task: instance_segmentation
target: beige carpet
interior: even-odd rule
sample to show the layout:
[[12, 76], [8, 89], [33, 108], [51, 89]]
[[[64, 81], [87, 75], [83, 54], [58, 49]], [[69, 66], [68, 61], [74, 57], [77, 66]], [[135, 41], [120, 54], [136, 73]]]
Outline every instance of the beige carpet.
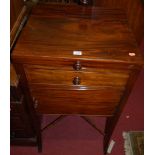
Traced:
[[144, 132], [134, 131], [130, 132], [125, 132], [123, 133], [124, 143], [125, 155], [144, 155]]

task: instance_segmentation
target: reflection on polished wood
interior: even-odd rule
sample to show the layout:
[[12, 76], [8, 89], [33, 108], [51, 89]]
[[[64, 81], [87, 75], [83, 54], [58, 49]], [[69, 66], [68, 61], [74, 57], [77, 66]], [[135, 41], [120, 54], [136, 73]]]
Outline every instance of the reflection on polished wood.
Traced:
[[[22, 82], [22, 87], [29, 100], [29, 108], [31, 108], [33, 112], [40, 114], [59, 114], [63, 115], [67, 114], [86, 115], [100, 115], [108, 117], [105, 131], [104, 142], [105, 145], [104, 150], [106, 152], [110, 138], [118, 119], [130, 93], [137, 76], [143, 64], [143, 59], [138, 47], [135, 37], [128, 24], [128, 20], [124, 10], [111, 8], [97, 7], [93, 7], [54, 5], [37, 5], [32, 11], [31, 15], [19, 38], [14, 50], [12, 57], [17, 73], [21, 76]], [[36, 98], [38, 106], [34, 109], [32, 98]]]

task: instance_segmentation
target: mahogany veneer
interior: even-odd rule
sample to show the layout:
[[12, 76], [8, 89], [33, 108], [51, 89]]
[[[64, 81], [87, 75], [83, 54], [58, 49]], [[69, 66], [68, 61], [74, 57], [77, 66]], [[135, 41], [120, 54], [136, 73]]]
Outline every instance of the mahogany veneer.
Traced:
[[[106, 127], [104, 141], [105, 139], [105, 153], [107, 148], [109, 140], [115, 125], [119, 117], [142, 65], [143, 61], [142, 57], [133, 34], [129, 27], [125, 12], [120, 9], [114, 9], [98, 7], [71, 6], [55, 5], [45, 5], [38, 5], [33, 9], [30, 17], [19, 38], [12, 55], [13, 62], [17, 72], [20, 76], [22, 80], [22, 86], [24, 91], [27, 96], [31, 110], [40, 114], [64, 114], [93, 115], [100, 115], [108, 117]], [[79, 53], [79, 55], [75, 55], [74, 53]]]

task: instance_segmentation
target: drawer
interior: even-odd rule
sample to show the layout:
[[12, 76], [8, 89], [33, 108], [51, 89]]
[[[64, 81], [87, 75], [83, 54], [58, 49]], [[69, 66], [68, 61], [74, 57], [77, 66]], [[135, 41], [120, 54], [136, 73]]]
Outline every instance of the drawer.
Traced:
[[114, 111], [116, 107], [119, 102], [122, 95], [122, 90], [115, 88], [105, 88], [101, 90], [72, 90], [52, 89], [43, 89], [37, 88], [39, 89], [35, 89], [31, 90], [32, 96], [35, 97], [36, 101], [35, 105], [36, 109], [37, 112], [47, 114], [70, 114], [99, 115], [113, 115]]
[[124, 71], [112, 69], [93, 70], [87, 69], [83, 69], [79, 71], [75, 71], [72, 69], [69, 70], [69, 68], [65, 69], [60, 68], [56, 68], [41, 66], [37, 66], [34, 65], [30, 66], [25, 66], [25, 70], [26, 74], [29, 84], [41, 84], [60, 85], [68, 85], [68, 86], [72, 85], [91, 86], [95, 86], [99, 87], [106, 86], [119, 86], [124, 87], [124, 86], [126, 83], [129, 76], [129, 75], [128, 71]]

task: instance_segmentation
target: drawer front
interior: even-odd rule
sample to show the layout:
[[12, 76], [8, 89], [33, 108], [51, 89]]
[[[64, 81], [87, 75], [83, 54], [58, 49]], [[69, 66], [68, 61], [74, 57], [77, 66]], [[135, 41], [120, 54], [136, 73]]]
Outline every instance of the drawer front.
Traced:
[[74, 85], [89, 86], [87, 87], [94, 86], [100, 87], [107, 86], [119, 86], [124, 87], [124, 85], [125, 85], [129, 75], [127, 71], [126, 72], [118, 70], [107, 69], [97, 70], [93, 70], [83, 69], [79, 71], [75, 71], [72, 69], [64, 69], [48, 67], [38, 66], [26, 66], [25, 69], [26, 75], [29, 83], [32, 84], [40, 84], [59, 85], [65, 85], [69, 86]]
[[98, 115], [102, 115], [109, 116], [113, 115], [118, 104], [124, 91], [126, 83], [129, 77], [129, 71], [125, 70], [104, 68], [100, 68], [80, 67], [80, 64], [77, 63], [75, 67], [74, 66], [54, 67], [34, 65], [24, 65], [24, 68], [29, 85], [31, 92], [32, 96], [37, 103], [35, 106], [37, 105], [36, 111], [39, 113], [48, 114], [69, 114]]
[[[96, 115], [113, 115], [115, 109], [122, 95], [122, 91], [119, 89], [108, 89], [106, 88], [102, 90], [69, 90], [49, 89], [39, 89], [39, 87], [36, 91], [36, 89], [32, 90], [32, 94], [34, 98], [35, 96], [36, 101], [35, 105], [36, 109], [39, 113], [56, 114], [77, 114]], [[36, 106], [37, 103], [37, 108]]]

